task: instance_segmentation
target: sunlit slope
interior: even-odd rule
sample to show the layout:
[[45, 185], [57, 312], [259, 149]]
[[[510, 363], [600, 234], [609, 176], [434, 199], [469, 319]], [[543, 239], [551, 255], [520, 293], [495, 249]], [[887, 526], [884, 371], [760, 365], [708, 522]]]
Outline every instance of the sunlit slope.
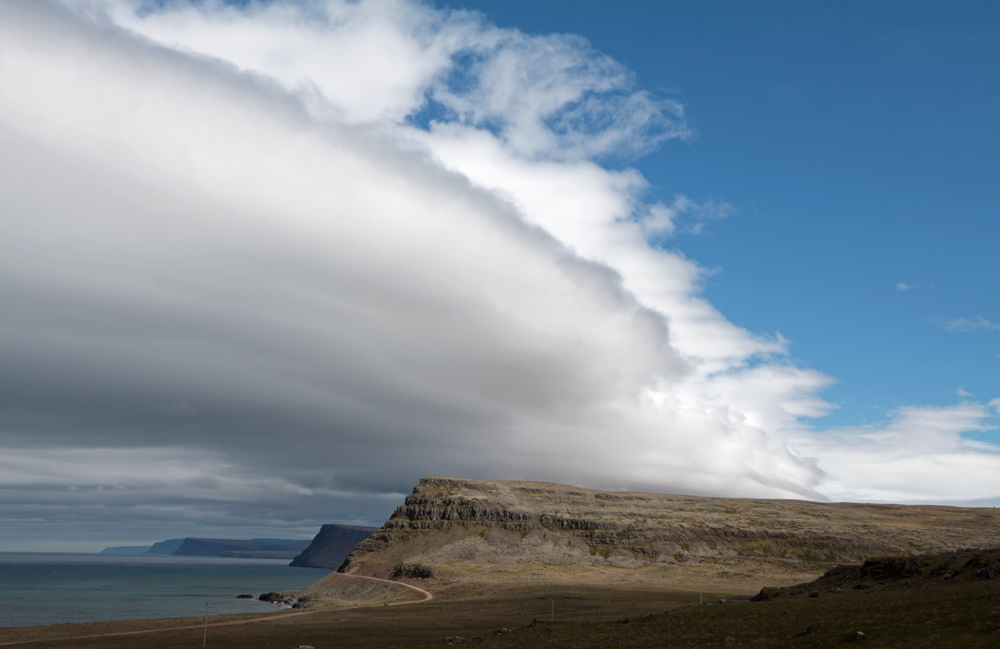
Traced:
[[435, 477], [422, 479], [408, 498], [377, 532], [357, 546], [340, 569], [344, 572], [384, 577], [420, 578], [414, 567], [429, 570], [440, 584], [487, 579], [518, 582], [526, 578], [593, 581], [667, 578], [673, 582], [727, 579], [736, 582], [769, 578], [784, 582], [825, 571], [832, 563], [855, 563], [870, 557], [1000, 546], [1000, 512], [993, 508], [974, 508], [809, 502], [794, 500], [733, 499], [643, 493], [605, 492], [549, 483], [466, 480]]

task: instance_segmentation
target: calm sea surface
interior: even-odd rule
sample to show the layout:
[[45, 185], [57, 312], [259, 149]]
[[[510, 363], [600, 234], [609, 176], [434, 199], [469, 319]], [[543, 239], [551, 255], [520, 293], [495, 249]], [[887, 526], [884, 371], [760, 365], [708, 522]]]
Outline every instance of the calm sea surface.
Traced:
[[195, 616], [204, 615], [206, 602], [210, 614], [274, 611], [276, 606], [254, 600], [236, 599], [239, 594], [254, 594], [299, 588], [312, 584], [331, 572], [327, 570], [287, 567], [287, 561], [163, 556], [124, 556], [81, 554], [44, 554], [0, 553], [0, 627], [26, 626], [128, 619]]

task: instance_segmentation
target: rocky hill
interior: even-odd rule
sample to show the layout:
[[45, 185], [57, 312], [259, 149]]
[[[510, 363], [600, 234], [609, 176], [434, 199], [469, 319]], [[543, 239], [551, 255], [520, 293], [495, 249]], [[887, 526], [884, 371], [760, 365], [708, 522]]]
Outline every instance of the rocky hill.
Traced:
[[341, 572], [382, 577], [435, 577], [442, 583], [479, 583], [490, 573], [493, 579], [523, 580], [527, 574], [548, 578], [556, 574], [571, 578], [600, 573], [599, 579], [630, 573], [650, 580], [673, 574], [674, 581], [747, 578], [747, 587], [764, 579], [779, 585], [816, 577], [834, 564], [859, 562], [872, 557], [948, 551], [960, 548], [1000, 548], [1000, 509], [836, 503], [785, 500], [713, 498], [645, 493], [605, 492], [547, 483], [465, 480], [436, 477], [423, 479], [379, 531], [360, 543], [340, 568]]
[[897, 558], [881, 558], [868, 560], [859, 565], [838, 565], [813, 582], [781, 588], [763, 588], [751, 601], [765, 601], [782, 597], [793, 597], [807, 595], [814, 597], [829, 593], [841, 593], [847, 590], [878, 590], [920, 588], [943, 584], [953, 585], [986, 580], [996, 580], [1000, 575], [1000, 549], [986, 550], [965, 549], [952, 552]]
[[339, 567], [357, 544], [363, 541], [376, 532], [378, 528], [330, 524], [322, 525], [320, 530], [309, 546], [293, 559], [290, 565], [297, 567], [311, 567], [335, 569]]

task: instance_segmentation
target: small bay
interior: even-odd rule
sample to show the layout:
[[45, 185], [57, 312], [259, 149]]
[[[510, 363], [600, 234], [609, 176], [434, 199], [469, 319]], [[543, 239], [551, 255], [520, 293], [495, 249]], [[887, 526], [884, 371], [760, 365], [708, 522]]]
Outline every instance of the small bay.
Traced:
[[275, 611], [274, 605], [249, 599], [236, 599], [239, 594], [259, 595], [265, 592], [296, 589], [312, 584], [331, 572], [327, 570], [289, 567], [286, 560], [140, 555], [56, 554], [0, 553], [0, 590], [4, 600], [0, 610], [0, 627], [11, 627], [134, 619], [196, 616], [205, 614], [206, 604], [211, 615]]

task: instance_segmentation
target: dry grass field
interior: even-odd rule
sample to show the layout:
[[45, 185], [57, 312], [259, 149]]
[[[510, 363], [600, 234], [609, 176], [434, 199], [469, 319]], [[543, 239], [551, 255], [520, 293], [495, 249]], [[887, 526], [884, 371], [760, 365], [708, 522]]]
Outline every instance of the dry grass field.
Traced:
[[[628, 587], [530, 586], [457, 593], [425, 603], [345, 609], [319, 609], [294, 617], [279, 613], [267, 621], [209, 628], [208, 648], [289, 649], [303, 645], [326, 649], [435, 647], [445, 638], [464, 637], [461, 646], [492, 648], [658, 649], [719, 647], [764, 649], [856, 646], [915, 649], [987, 649], [1000, 646], [1000, 579], [975, 578], [975, 567], [961, 569], [971, 558], [967, 555], [950, 555], [926, 560], [919, 576], [901, 575], [887, 579], [847, 574], [793, 589], [769, 589], [766, 601], [731, 600], [717, 604], [726, 591], [704, 592], [706, 606], [698, 606], [699, 592]], [[154, 649], [202, 646], [201, 628], [153, 634], [58, 641], [53, 638], [54, 629], [62, 633], [84, 630], [121, 631], [137, 623], [119, 623], [100, 625], [71, 625], [20, 630], [21, 634], [44, 633], [50, 638], [20, 647]]]
[[[618, 585], [540, 584], [498, 586], [494, 583], [450, 589], [427, 603], [401, 603], [413, 595], [400, 591], [399, 605], [385, 605], [387, 590], [375, 583], [369, 593], [357, 578], [338, 576], [357, 595], [371, 598], [369, 606], [324, 608], [273, 614], [265, 619], [234, 616], [233, 625], [209, 627], [209, 646], [223, 648], [372, 648], [433, 647], [448, 639], [464, 638], [463, 646], [597, 649], [607, 647], [636, 649], [721, 647], [728, 648], [814, 648], [853, 645], [874, 647], [984, 649], [1000, 646], [1000, 549], [988, 552], [972, 551], [881, 560], [832, 570], [813, 582], [782, 588], [765, 588], [751, 601], [727, 591], [665, 590], [636, 580]], [[202, 628], [165, 629], [157, 633], [60, 640], [68, 636], [121, 632], [198, 623], [199, 619], [185, 619], [44, 627], [1, 631], [0, 642], [29, 641], [20, 647], [52, 647], [165, 648], [201, 646]]]
[[[380, 605], [349, 609], [315, 609], [307, 614], [294, 617], [278, 613], [268, 621], [222, 627], [209, 627], [208, 647], [293, 648], [303, 644], [318, 648], [405, 647], [434, 646], [445, 637], [493, 638], [492, 633], [501, 628], [519, 627], [518, 633], [536, 619], [549, 620], [554, 609], [556, 622], [567, 624], [587, 624], [658, 612], [698, 600], [698, 593], [605, 588], [553, 587], [506, 588], [501, 592], [480, 594], [465, 593], [451, 598], [398, 606]], [[146, 648], [201, 647], [202, 635], [200, 628], [152, 634], [59, 641], [55, 638], [88, 633], [109, 633], [131, 630], [133, 622], [117, 622], [94, 625], [64, 625], [16, 630], [16, 637], [7, 631], [0, 632], [0, 642], [36, 637], [39, 641], [19, 647], [124, 647]], [[201, 622], [195, 618], [168, 622], [172, 625]], [[154, 625], [162, 621], [148, 621], [143, 626]]]

